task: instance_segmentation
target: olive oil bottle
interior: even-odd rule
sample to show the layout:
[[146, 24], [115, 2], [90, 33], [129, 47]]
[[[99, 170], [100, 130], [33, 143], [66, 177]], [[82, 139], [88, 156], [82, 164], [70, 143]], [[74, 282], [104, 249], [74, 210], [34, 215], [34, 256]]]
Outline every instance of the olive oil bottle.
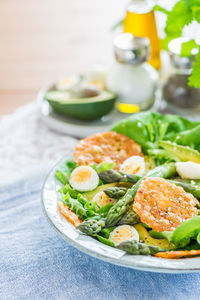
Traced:
[[154, 4], [152, 0], [132, 0], [129, 4], [127, 8], [126, 16], [124, 22], [124, 33], [131, 33], [135, 36], [144, 37], [148, 38], [150, 41], [151, 52], [149, 62], [152, 66], [158, 70], [161, 66], [160, 53], [160, 45], [159, 40], [153, 8]]

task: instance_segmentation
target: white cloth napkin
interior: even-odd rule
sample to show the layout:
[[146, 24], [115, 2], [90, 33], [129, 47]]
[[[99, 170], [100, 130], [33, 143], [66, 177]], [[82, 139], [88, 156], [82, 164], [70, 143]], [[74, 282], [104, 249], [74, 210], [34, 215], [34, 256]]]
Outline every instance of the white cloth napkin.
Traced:
[[14, 113], [1, 118], [0, 121], [0, 186], [11, 183], [20, 178], [29, 175], [26, 173], [31, 173], [39, 168], [50, 167], [59, 160], [62, 156], [67, 155], [69, 151], [72, 151], [77, 142], [76, 139], [63, 134], [60, 134], [51, 130], [45, 125], [41, 119], [35, 102], [34, 102], [20, 108]]

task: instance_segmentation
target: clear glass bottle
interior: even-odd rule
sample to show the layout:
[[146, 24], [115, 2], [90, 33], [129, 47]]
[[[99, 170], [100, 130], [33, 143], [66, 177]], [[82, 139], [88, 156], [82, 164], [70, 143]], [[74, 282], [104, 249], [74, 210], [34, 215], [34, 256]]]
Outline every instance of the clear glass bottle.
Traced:
[[117, 36], [114, 40], [114, 52], [116, 60], [115, 64], [108, 73], [106, 81], [106, 85], [109, 90], [117, 94], [118, 98], [118, 110], [124, 113], [133, 113], [142, 110], [150, 109], [154, 103], [158, 77], [157, 71], [147, 62], [149, 55], [149, 40], [146, 38], [136, 37], [129, 33], [124, 33]]
[[163, 84], [162, 89], [162, 97], [166, 103], [169, 111], [175, 113], [188, 116], [198, 114], [200, 113], [200, 88], [196, 88], [188, 86], [188, 79], [191, 73], [192, 66], [194, 58], [198, 51], [196, 48], [192, 49], [190, 57], [186, 57], [180, 56], [182, 43], [186, 42], [190, 39], [183, 37], [177, 38], [171, 41], [168, 46], [169, 50], [170, 58], [172, 67], [168, 77]]
[[124, 32], [129, 32], [136, 36], [143, 37], [147, 37], [150, 41], [151, 48], [151, 52], [149, 62], [155, 69], [160, 69], [161, 65], [160, 54], [160, 43], [157, 30], [155, 17], [153, 8], [155, 4], [153, 0], [131, 0], [128, 5], [126, 15], [124, 22]]

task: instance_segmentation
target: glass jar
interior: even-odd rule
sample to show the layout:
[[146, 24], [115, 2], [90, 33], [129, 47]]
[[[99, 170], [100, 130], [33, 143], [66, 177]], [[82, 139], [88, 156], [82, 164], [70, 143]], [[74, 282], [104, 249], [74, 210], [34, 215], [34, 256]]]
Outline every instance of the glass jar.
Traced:
[[118, 98], [118, 110], [124, 113], [133, 113], [142, 110], [149, 109], [154, 104], [155, 98], [155, 94], [158, 77], [157, 71], [147, 62], [149, 55], [149, 40], [146, 38], [136, 37], [129, 33], [123, 33], [116, 37], [114, 41], [114, 52], [116, 60], [115, 64], [108, 73], [106, 80], [106, 85], [109, 90], [117, 94]]
[[162, 96], [167, 105], [168, 108], [171, 112], [183, 115], [194, 115], [200, 113], [200, 88], [196, 88], [188, 86], [188, 79], [191, 73], [192, 66], [195, 56], [198, 51], [196, 48], [192, 49], [190, 57], [186, 57], [180, 56], [182, 43], [186, 42], [190, 39], [183, 37], [181, 38], [177, 38], [171, 41], [168, 46], [169, 50], [170, 58], [172, 67], [170, 72], [162, 87]]
[[160, 69], [161, 65], [160, 54], [160, 43], [157, 30], [155, 17], [153, 8], [155, 4], [153, 0], [131, 0], [128, 5], [126, 15], [124, 22], [124, 32], [128, 32], [133, 34], [134, 36], [145, 37], [150, 40], [151, 52], [149, 62], [151, 65], [157, 69]]

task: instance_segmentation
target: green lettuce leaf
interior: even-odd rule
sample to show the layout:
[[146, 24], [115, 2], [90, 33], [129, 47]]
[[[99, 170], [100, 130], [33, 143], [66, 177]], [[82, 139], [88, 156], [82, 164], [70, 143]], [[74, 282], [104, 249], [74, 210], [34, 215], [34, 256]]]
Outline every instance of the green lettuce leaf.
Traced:
[[65, 166], [68, 172], [72, 172], [77, 166], [77, 163], [72, 160], [69, 160], [65, 162]]
[[73, 160], [69, 160], [67, 161], [63, 164], [60, 166], [59, 170], [56, 170], [55, 175], [56, 178], [64, 185], [68, 183], [69, 182], [69, 178], [71, 173], [77, 166], [76, 162], [73, 161]]
[[199, 234], [200, 232], [200, 216], [196, 216], [181, 223], [174, 231], [170, 232], [169, 231], [159, 232], [152, 230], [148, 233], [154, 238], [164, 238], [168, 239], [168, 241], [172, 243], [178, 248], [183, 248], [190, 244], [191, 240], [192, 239], [196, 239], [199, 244], [200, 240], [200, 236]]
[[102, 243], [112, 247], [115, 247], [114, 243], [110, 240], [103, 237], [97, 234], [92, 235], [94, 236]]
[[62, 198], [63, 203], [69, 206], [70, 208], [75, 214], [83, 219], [86, 219], [98, 215], [96, 212], [97, 211], [96, 206], [96, 204], [91, 202], [88, 202], [86, 198], [81, 194], [74, 195], [76, 198], [71, 197], [72, 193], [70, 195], [70, 190], [68, 190], [65, 194], [61, 188], [60, 191]]
[[79, 192], [75, 190], [72, 188], [71, 187], [69, 184], [65, 184], [63, 188], [62, 186], [59, 190], [59, 191], [61, 194], [65, 194], [69, 193], [70, 196], [74, 198], [78, 198], [77, 197], [79, 193]]
[[[144, 153], [148, 153], [148, 150], [153, 149], [159, 148], [157, 144], [158, 141], [166, 140], [173, 141], [177, 138], [179, 139], [179, 143], [186, 143], [187, 140], [187, 145], [193, 147], [200, 143], [200, 134], [197, 140], [194, 144], [194, 139], [189, 140], [192, 134], [190, 131], [196, 128], [200, 123], [190, 121], [182, 117], [175, 115], [164, 115], [157, 113], [147, 111], [149, 112], [142, 112], [135, 114], [128, 118], [121, 121], [114, 126], [112, 130], [125, 135], [129, 137], [134, 140], [142, 146]], [[189, 135], [188, 139], [185, 137]], [[180, 138], [177, 137], [181, 134]], [[186, 132], [186, 134], [183, 133]]]
[[104, 228], [99, 232], [99, 235], [103, 236], [103, 237], [108, 239], [110, 235], [110, 234], [116, 227], [115, 225], [114, 227]]
[[171, 242], [175, 244], [176, 246], [181, 248], [186, 246], [186, 245], [190, 243], [191, 238], [197, 238], [200, 231], [200, 216], [197, 216], [183, 222], [176, 228], [171, 237]]
[[98, 174], [107, 170], [114, 169], [115, 165], [114, 163], [103, 162], [98, 165], [91, 166], [96, 170], [96, 171]]
[[55, 175], [55, 176], [63, 185], [67, 184], [68, 180], [68, 174], [61, 171], [60, 170], [56, 170]]
[[175, 134], [175, 135], [171, 137], [171, 140], [178, 144], [185, 146], [189, 146], [192, 148], [197, 149], [195, 150], [200, 150], [200, 124], [197, 124], [197, 126], [191, 129], [187, 130], [184, 131], [179, 133], [180, 134]]

